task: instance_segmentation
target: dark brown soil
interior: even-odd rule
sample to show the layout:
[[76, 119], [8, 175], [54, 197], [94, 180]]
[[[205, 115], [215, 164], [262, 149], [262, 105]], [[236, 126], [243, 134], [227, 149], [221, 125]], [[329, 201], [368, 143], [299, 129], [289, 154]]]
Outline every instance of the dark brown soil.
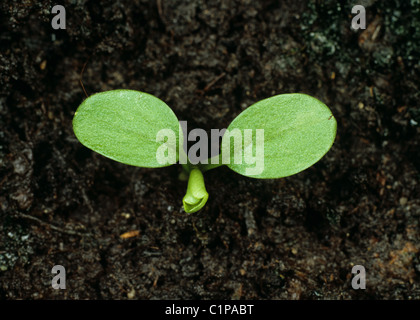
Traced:
[[[78, 0], [62, 2], [67, 12], [67, 30], [53, 30], [51, 25], [53, 1], [1, 1], [0, 22], [0, 204], [0, 299], [395, 299], [420, 299], [420, 186], [420, 138], [420, 2], [416, 0], [377, 1], [365, 0], [368, 29], [355, 31], [351, 27], [353, 1], [298, 1], [108, 0], [104, 1]], [[300, 174], [279, 180], [253, 180], [222, 168], [204, 174], [210, 197], [205, 209], [193, 216], [182, 212], [182, 200], [187, 184], [178, 180], [180, 165], [157, 170], [127, 166], [105, 158], [82, 146], [74, 136], [71, 123], [74, 112], [85, 97], [79, 79], [84, 65], [83, 82], [89, 94], [111, 89], [126, 88], [148, 92], [164, 100], [181, 120], [187, 120], [190, 128], [224, 128], [245, 108], [258, 100], [280, 93], [301, 92], [315, 96], [330, 107], [339, 123], [335, 145], [320, 162]], [[63, 265], [67, 272], [67, 290], [54, 290], [51, 286], [53, 265]], [[366, 269], [366, 290], [354, 290], [351, 286], [353, 265], [363, 265]], [[129, 231], [138, 231], [139, 235], [125, 239], [119, 236]]]

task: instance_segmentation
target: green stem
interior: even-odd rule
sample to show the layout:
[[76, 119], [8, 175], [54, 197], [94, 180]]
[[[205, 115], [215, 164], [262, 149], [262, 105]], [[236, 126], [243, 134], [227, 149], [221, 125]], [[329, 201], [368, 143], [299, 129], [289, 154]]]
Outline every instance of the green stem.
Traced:
[[206, 203], [208, 199], [208, 194], [205, 188], [204, 178], [202, 173], [199, 169], [195, 168], [190, 172], [187, 190], [186, 194], [183, 199], [184, 210], [188, 213], [193, 213], [198, 211], [203, 208]]
[[[201, 164], [199, 165], [202, 172], [205, 172], [212, 169], [219, 167], [223, 165], [222, 163], [222, 159], [221, 154], [218, 155], [213, 157], [208, 160], [208, 164]], [[214, 163], [216, 159], [218, 159], [217, 164], [213, 164], [213, 161]]]

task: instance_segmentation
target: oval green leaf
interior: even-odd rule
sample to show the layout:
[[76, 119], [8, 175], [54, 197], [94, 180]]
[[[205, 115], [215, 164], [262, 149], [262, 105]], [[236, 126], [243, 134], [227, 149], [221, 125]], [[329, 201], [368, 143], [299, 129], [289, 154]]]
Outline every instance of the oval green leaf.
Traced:
[[[179, 133], [180, 127], [177, 117], [169, 107], [161, 100], [149, 94], [132, 90], [113, 90], [99, 93], [89, 96], [78, 108], [73, 119], [73, 129], [76, 136], [82, 144], [98, 153], [116, 161], [135, 166], [152, 168], [168, 166], [176, 162], [178, 158], [177, 146], [179, 142]], [[165, 142], [167, 149], [166, 155], [171, 154], [174, 161], [164, 164], [156, 159], [158, 150]], [[158, 133], [163, 129], [167, 133], [173, 131], [173, 139], [170, 139], [168, 134], [166, 141], [157, 139]]]
[[[313, 97], [303, 94], [282, 94], [259, 101], [245, 110], [234, 119], [222, 139], [222, 157], [229, 157], [227, 166], [235, 172], [249, 177], [266, 179], [286, 177], [304, 170], [320, 160], [331, 147], [335, 139], [337, 126], [336, 120], [327, 106]], [[242, 148], [235, 148], [234, 138], [229, 137], [228, 132], [232, 133], [233, 129], [239, 129], [242, 135]], [[246, 140], [245, 129], [252, 129], [252, 138]], [[263, 129], [263, 139], [258, 140], [258, 133], [257, 129]], [[244, 155], [248, 149], [248, 158]], [[235, 164], [235, 154], [237, 158]], [[228, 140], [231, 142], [229, 147]]]

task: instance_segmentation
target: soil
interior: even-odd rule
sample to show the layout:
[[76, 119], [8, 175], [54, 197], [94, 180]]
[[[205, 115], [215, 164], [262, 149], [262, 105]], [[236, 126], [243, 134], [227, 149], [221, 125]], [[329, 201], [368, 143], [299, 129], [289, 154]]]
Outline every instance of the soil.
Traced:
[[[107, 0], [101, 1], [85, 0], [61, 1], [66, 10], [66, 30], [54, 30], [51, 25], [53, 1], [7, 0], [0, 3], [0, 189], [0, 299], [420, 299], [420, 293], [420, 160], [419, 144], [420, 130], [420, 2], [416, 0], [377, 1], [365, 0], [367, 29], [351, 29], [353, 1], [299, 1]], [[338, 122], [337, 138], [332, 148], [320, 162], [297, 175], [277, 180], [260, 180], [243, 177], [224, 167], [205, 173], [209, 201], [201, 212], [187, 216], [181, 207], [187, 183], [177, 179], [182, 167], [177, 165], [161, 169], [136, 168], [112, 161], [82, 146], [74, 136], [71, 122], [75, 111], [86, 96], [80, 83], [81, 75], [87, 94], [113, 89], [128, 88], [150, 93], [165, 101], [180, 119], [188, 121], [188, 128], [225, 128], [243, 110], [258, 100], [282, 93], [301, 92], [314, 96], [329, 106]], [[53, 290], [51, 268], [60, 264], [66, 268], [66, 290]], [[366, 269], [366, 289], [352, 289], [352, 268], [360, 264]], [[134, 230], [130, 237], [120, 236]]]

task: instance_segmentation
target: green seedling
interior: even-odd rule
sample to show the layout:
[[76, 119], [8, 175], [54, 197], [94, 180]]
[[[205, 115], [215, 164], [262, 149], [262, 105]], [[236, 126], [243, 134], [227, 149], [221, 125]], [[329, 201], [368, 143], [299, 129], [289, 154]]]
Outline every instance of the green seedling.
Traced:
[[[161, 100], [149, 94], [132, 90], [113, 90], [95, 94], [89, 97], [78, 107], [73, 120], [73, 128], [76, 136], [82, 144], [104, 156], [125, 164], [141, 167], [152, 168], [163, 167], [177, 163], [182, 164], [184, 176], [188, 177], [188, 185], [186, 194], [183, 199], [184, 210], [188, 213], [193, 213], [203, 208], [209, 197], [205, 187], [203, 173], [209, 170], [225, 165], [235, 172], [248, 177], [263, 179], [272, 179], [286, 177], [305, 170], [321, 159], [331, 147], [336, 135], [336, 120], [327, 106], [313, 97], [303, 94], [286, 94], [274, 96], [255, 103], [246, 109], [233, 120], [222, 137], [221, 151], [218, 155], [196, 161], [185, 149], [187, 134], [171, 109]], [[201, 142], [200, 154], [206, 155], [207, 141]]]

